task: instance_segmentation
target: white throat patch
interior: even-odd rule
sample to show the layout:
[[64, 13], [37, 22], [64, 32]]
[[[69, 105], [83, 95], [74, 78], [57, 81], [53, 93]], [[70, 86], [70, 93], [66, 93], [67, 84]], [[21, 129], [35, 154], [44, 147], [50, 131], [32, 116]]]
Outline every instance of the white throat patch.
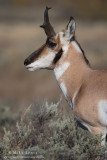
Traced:
[[64, 62], [64, 63], [60, 65], [54, 69], [54, 73], [56, 77], [57, 80], [61, 77], [68, 68], [70, 65], [70, 63], [68, 62]]

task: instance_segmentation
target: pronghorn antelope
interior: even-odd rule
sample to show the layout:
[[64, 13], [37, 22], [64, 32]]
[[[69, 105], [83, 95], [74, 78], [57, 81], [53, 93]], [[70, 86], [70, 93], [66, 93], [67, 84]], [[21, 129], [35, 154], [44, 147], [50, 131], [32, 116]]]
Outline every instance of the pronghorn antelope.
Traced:
[[96, 134], [102, 134], [102, 138], [103, 138], [102, 144], [105, 144], [107, 131], [107, 70], [93, 70], [90, 66], [89, 62], [85, 56], [84, 52], [75, 38], [75, 29], [76, 27], [74, 19], [71, 17], [66, 29], [56, 34], [51, 24], [50, 23], [48, 15], [48, 10], [51, 8], [46, 7], [46, 9], [44, 13], [44, 24], [40, 26], [44, 29], [44, 30], [47, 36], [47, 39], [45, 44], [36, 51], [31, 54], [24, 62], [25, 67], [30, 71], [34, 71], [38, 69], [49, 69], [53, 70], [57, 81], [59, 86], [61, 89], [63, 93], [65, 98], [72, 109], [76, 119], [90, 131], [91, 133]]

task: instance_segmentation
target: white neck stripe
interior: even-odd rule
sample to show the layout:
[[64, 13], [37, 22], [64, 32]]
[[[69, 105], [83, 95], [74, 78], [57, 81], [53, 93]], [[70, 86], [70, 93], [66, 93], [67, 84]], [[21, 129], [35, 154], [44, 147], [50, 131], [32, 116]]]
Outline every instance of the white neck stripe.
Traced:
[[82, 52], [80, 48], [76, 42], [77, 41], [72, 41], [72, 44], [76, 50], [80, 53], [82, 53]]
[[54, 71], [55, 75], [57, 80], [61, 77], [68, 68], [70, 64], [69, 62], [66, 62], [62, 64], [55, 68]]

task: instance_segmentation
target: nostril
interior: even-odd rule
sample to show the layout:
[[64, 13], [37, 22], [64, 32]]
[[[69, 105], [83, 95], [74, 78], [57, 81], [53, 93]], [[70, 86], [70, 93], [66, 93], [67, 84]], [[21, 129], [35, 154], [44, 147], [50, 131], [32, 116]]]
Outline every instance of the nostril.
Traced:
[[24, 65], [28, 65], [29, 63], [28, 59], [25, 59], [24, 64]]

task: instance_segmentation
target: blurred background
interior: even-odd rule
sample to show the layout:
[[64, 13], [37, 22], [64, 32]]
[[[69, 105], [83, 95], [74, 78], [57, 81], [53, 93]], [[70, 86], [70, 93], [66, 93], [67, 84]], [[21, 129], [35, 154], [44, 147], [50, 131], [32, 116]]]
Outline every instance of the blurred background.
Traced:
[[[60, 98], [62, 94], [58, 86], [52, 71], [48, 71], [44, 70], [34, 72], [30, 72], [25, 69], [23, 63], [25, 58], [34, 51], [42, 45], [46, 40], [46, 36], [43, 30], [39, 27], [43, 22], [43, 16], [46, 5], [53, 8], [49, 11], [50, 20], [55, 28], [56, 32], [58, 32], [65, 28], [71, 15], [75, 18], [77, 25], [77, 29], [76, 33], [77, 39], [81, 45], [83, 49], [93, 68], [100, 68], [98, 69], [107, 68], [107, 10], [107, 0], [52, 0], [4, 0], [0, 0], [0, 123], [1, 127], [0, 132], [0, 136], [3, 133], [2, 128], [7, 125], [10, 129], [11, 123], [13, 125], [16, 119], [20, 118], [21, 113], [31, 104], [37, 103], [42, 104], [46, 99], [50, 102], [57, 102]], [[68, 109], [69, 108], [64, 99], [62, 105]]]

